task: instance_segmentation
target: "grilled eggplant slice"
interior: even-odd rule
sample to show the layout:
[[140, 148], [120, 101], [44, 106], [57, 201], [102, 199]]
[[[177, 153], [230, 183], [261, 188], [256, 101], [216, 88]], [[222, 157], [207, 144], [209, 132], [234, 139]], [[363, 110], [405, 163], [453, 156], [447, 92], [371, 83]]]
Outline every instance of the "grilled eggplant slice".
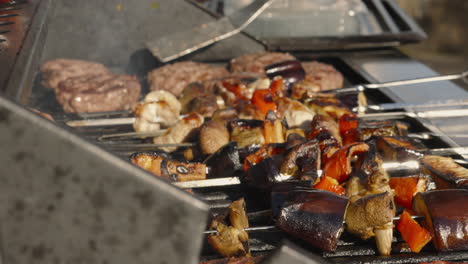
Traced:
[[395, 206], [393, 198], [393, 193], [389, 192], [388, 192], [365, 196], [353, 202], [351, 201], [346, 211], [345, 219], [346, 225], [346, 229], [351, 233], [365, 240], [375, 236], [378, 249], [381, 255], [389, 255], [391, 250], [391, 245], [393, 234], [393, 217], [395, 217]]
[[140, 153], [136, 153], [131, 156], [130, 159], [132, 163], [146, 170], [159, 177], [172, 181], [178, 182], [187, 181], [202, 180], [206, 179], [206, 165], [202, 163], [195, 163], [183, 162], [167, 158], [167, 155], [162, 154], [157, 152], [144, 152]]
[[395, 136], [382, 136], [376, 138], [376, 146], [379, 153], [381, 154], [384, 161], [397, 161], [402, 162], [419, 158], [423, 156], [421, 149], [423, 149], [422, 145], [409, 141], [408, 138]]
[[204, 162], [208, 167], [209, 171], [207, 177], [209, 178], [232, 177], [238, 175], [242, 172], [242, 165], [240, 160], [239, 153], [236, 142], [231, 142], [224, 146], [215, 153], [209, 156]]
[[417, 215], [423, 216], [421, 223], [433, 235], [433, 242], [436, 249], [443, 252], [447, 251], [468, 250], [468, 190], [460, 189], [446, 189], [442, 190], [435, 190], [419, 193], [413, 198], [413, 209]]
[[335, 96], [331, 94], [321, 93], [317, 93], [314, 97], [307, 102], [307, 106], [316, 112], [316, 113], [324, 115], [328, 115], [337, 120], [344, 114], [352, 114], [351, 110], [350, 110], [339, 100]]
[[293, 84], [304, 79], [305, 77], [305, 72], [300, 62], [296, 60], [287, 60], [284, 61], [268, 65], [265, 68], [265, 72], [267, 76], [271, 79], [277, 76], [281, 76], [284, 80], [287, 87], [292, 87]]
[[272, 157], [267, 157], [258, 163], [252, 166], [250, 166], [243, 180], [248, 186], [262, 190], [270, 190], [275, 183], [279, 181], [280, 173], [279, 169], [276, 163]]
[[346, 208], [348, 203], [348, 199], [330, 192], [319, 190], [304, 190], [291, 193], [290, 199], [285, 204], [281, 211], [277, 222], [277, 226], [292, 236], [304, 240], [312, 245], [325, 251], [332, 252], [336, 250], [338, 240], [343, 230], [343, 222]]
[[386, 136], [407, 136], [408, 132], [408, 125], [404, 123], [399, 121], [384, 120], [382, 121], [363, 121], [359, 123], [359, 141], [368, 141], [371, 137]]
[[435, 156], [431, 155], [426, 155], [419, 161], [422, 165], [424, 173], [431, 175], [438, 189], [450, 189], [457, 188], [468, 189], [468, 170], [455, 162], [452, 158], [448, 157]]

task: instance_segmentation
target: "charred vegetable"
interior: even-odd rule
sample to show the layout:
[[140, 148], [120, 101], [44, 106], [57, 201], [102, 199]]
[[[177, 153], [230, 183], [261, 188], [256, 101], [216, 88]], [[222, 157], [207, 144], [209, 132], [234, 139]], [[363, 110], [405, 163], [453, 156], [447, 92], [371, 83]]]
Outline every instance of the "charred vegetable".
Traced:
[[408, 209], [412, 209], [412, 199], [417, 193], [426, 191], [428, 187], [428, 181], [426, 178], [418, 176], [409, 176], [407, 177], [391, 177], [389, 183], [390, 187], [394, 190], [395, 194], [395, 202], [400, 205]]
[[227, 144], [220, 149], [215, 153], [209, 156], [204, 162], [208, 167], [209, 171], [207, 177], [210, 178], [228, 177], [232, 177], [237, 175], [241, 173], [242, 169], [242, 165], [240, 160], [239, 153], [236, 142], [232, 142]]
[[320, 151], [317, 140], [311, 140], [303, 144], [297, 146], [290, 150], [286, 156], [281, 166], [280, 170], [282, 174], [294, 176], [294, 177], [299, 179], [306, 172], [317, 172], [320, 168]]
[[443, 190], [436, 190], [419, 193], [413, 198], [413, 209], [416, 214], [424, 217], [421, 221], [422, 225], [432, 234], [435, 248], [439, 251], [445, 251], [468, 250], [468, 190], [458, 189], [447, 189]]
[[285, 82], [287, 87], [291, 87], [295, 83], [304, 79], [305, 77], [305, 72], [300, 62], [296, 60], [289, 60], [267, 65], [265, 68], [265, 72], [267, 76], [271, 79], [277, 76], [281, 76]]
[[368, 152], [363, 153], [364, 157], [359, 159], [356, 165], [356, 169], [354, 174], [348, 182], [346, 191], [346, 195], [351, 198], [351, 200], [371, 194], [381, 193], [391, 191], [389, 184], [389, 176], [382, 166], [382, 160], [380, 156], [377, 152], [374, 144], [370, 143], [368, 146]]
[[396, 229], [401, 233], [402, 237], [407, 243], [410, 247], [412, 251], [417, 253], [420, 252], [423, 247], [428, 243], [429, 243], [432, 238], [431, 234], [425, 229], [420, 226], [415, 220], [411, 218], [411, 216], [408, 211], [405, 210], [400, 216], [400, 221], [399, 219]]
[[352, 171], [351, 160], [353, 156], [363, 153], [368, 151], [369, 147], [366, 143], [355, 143], [345, 146], [344, 146], [334, 153], [329, 160], [328, 159], [323, 168], [323, 176], [327, 176], [335, 179], [340, 183], [348, 179]]
[[272, 157], [267, 157], [249, 168], [243, 180], [247, 183], [247, 185], [252, 187], [264, 190], [271, 190], [272, 186], [277, 182], [281, 181], [279, 169]]
[[338, 240], [343, 230], [343, 223], [346, 207], [348, 203], [348, 199], [326, 191], [318, 190], [304, 190], [300, 191], [291, 192], [290, 196], [281, 211], [277, 222], [277, 226], [292, 236], [303, 240], [318, 248], [331, 252], [336, 249]]
[[431, 175], [438, 189], [446, 189], [457, 188], [468, 189], [468, 169], [465, 168], [456, 163], [452, 158], [448, 157], [434, 156], [430, 155], [426, 155], [420, 161], [424, 169], [427, 174]]
[[420, 158], [422, 156], [422, 152], [419, 150], [423, 148], [421, 146], [409, 141], [408, 138], [402, 137], [385, 136], [381, 136], [376, 139], [376, 143], [377, 149], [382, 156], [385, 161], [398, 161], [403, 162], [409, 160]]

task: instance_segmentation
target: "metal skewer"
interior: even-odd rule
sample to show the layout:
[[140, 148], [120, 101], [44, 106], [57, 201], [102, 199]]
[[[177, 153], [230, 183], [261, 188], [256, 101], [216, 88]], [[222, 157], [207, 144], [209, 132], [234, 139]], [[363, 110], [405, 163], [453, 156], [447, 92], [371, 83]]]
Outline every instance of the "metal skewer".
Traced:
[[[174, 185], [179, 187], [187, 189], [196, 188], [201, 188], [223, 186], [241, 185], [242, 183], [239, 177], [226, 177], [220, 178], [201, 180], [180, 182], [173, 182]], [[384, 162], [382, 165], [383, 169], [388, 170], [398, 169], [399, 170], [417, 170], [421, 167], [417, 160], [411, 160], [404, 162]], [[454, 148], [444, 148], [428, 150], [420, 150], [423, 152], [430, 155], [438, 155], [442, 156], [447, 155], [461, 155], [468, 154], [468, 147], [458, 147]], [[283, 181], [293, 177], [289, 175], [282, 175], [276, 180]], [[463, 164], [468, 162], [464, 160], [454, 159], [455, 162]], [[319, 177], [322, 175], [322, 170], [318, 170], [317, 173]]]
[[461, 79], [468, 84], [468, 69], [458, 74], [447, 75], [441, 76], [428, 77], [412, 79], [403, 80], [387, 82], [375, 84], [362, 84], [347, 88], [341, 88], [323, 91], [329, 93], [339, 93], [360, 92], [364, 91], [367, 89], [377, 89], [395, 86], [409, 85], [423, 83], [442, 81], [454, 80]]
[[[250, 227], [244, 229], [244, 231], [251, 232], [259, 231], [278, 230], [278, 229], [276, 226], [272, 225], [268, 226], [264, 226]], [[211, 234], [215, 234], [219, 232], [216, 230], [207, 230], [203, 232], [203, 233], [207, 235]], [[418, 216], [411, 216], [412, 219], [419, 219], [424, 217]], [[400, 219], [400, 217], [393, 217], [392, 220], [395, 221], [401, 220]], [[345, 223], [344, 220], [343, 223]]]
[[[410, 117], [435, 118], [446, 117], [451, 117], [468, 116], [468, 109], [438, 109], [438, 110], [407, 112], [370, 113], [363, 114], [359, 114], [360, 117], [370, 118], [375, 117], [409, 116]], [[381, 111], [410, 108], [425, 108], [444, 107], [448, 107], [468, 105], [468, 99], [462, 100], [451, 100], [431, 102], [420, 104], [392, 103], [377, 105], [371, 105], [364, 108]], [[126, 117], [124, 118], [104, 118], [94, 119], [74, 120], [66, 121], [66, 124], [71, 127], [107, 126], [122, 125], [130, 125], [134, 123], [136, 119], [135, 117]], [[153, 123], [157, 123], [157, 121]]]

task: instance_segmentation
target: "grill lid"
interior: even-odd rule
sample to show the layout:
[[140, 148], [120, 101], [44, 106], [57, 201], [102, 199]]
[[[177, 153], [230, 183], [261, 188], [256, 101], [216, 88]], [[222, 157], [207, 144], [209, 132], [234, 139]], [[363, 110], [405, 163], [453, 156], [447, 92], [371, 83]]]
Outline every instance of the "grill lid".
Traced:
[[[369, 48], [396, 46], [407, 43], [419, 42], [427, 37], [424, 31], [392, 0], [354, 0], [350, 1], [330, 0], [326, 1], [283, 0], [277, 1], [249, 26], [243, 31], [265, 45], [268, 50], [280, 50], [297, 51], [301, 50], [314, 51]], [[188, 0], [206, 11], [219, 16], [227, 15], [252, 2], [253, 0], [238, 1], [212, 0], [199, 4], [200, 1]]]

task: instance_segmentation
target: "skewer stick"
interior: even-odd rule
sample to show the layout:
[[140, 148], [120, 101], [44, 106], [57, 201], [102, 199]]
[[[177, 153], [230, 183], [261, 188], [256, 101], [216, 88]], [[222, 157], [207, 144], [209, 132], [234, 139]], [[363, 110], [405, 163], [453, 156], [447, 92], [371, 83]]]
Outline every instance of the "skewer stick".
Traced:
[[126, 118], [109, 118], [95, 119], [75, 120], [67, 121], [66, 124], [71, 127], [78, 127], [97, 126], [106, 126], [121, 125], [132, 124], [135, 122], [136, 118], [132, 117], [128, 117]]
[[461, 79], [466, 82], [468, 82], [468, 70], [457, 74], [438, 76], [428, 77], [412, 79], [403, 80], [387, 82], [374, 84], [365, 84], [357, 85], [353, 87], [336, 89], [323, 91], [329, 93], [339, 93], [360, 92], [364, 91], [367, 89], [379, 89], [388, 87], [417, 84], [440, 81], [447, 81], [452, 80]]
[[[191, 188], [201, 188], [223, 186], [230, 186], [243, 184], [238, 177], [226, 177], [224, 178], [220, 178], [201, 180], [178, 182], [172, 183], [177, 187], [190, 189]], [[382, 165], [383, 169], [388, 170], [398, 169], [399, 170], [417, 170], [421, 167], [417, 160], [410, 160], [412, 161], [400, 162], [384, 162]], [[439, 155], [450, 155], [457, 154], [464, 155], [463, 154], [468, 154], [468, 147], [459, 147], [461, 148], [456, 148], [438, 149], [428, 150], [428, 154]], [[277, 181], [282, 181], [292, 178], [288, 175], [281, 175]], [[453, 161], [465, 164], [468, 162], [464, 160], [458, 160], [456, 159]], [[322, 169], [317, 171], [319, 178], [322, 174]]]
[[167, 131], [166, 129], [162, 129], [160, 130], [148, 132], [134, 132], [120, 133], [110, 134], [104, 135], [99, 137], [98, 140], [102, 141], [106, 140], [110, 140], [114, 138], [137, 138], [154, 137], [159, 136], [163, 134]]
[[[268, 226], [264, 226], [250, 227], [244, 229], [245, 231], [250, 232], [263, 231], [274, 230], [278, 230], [278, 228], [276, 226], [272, 225]], [[203, 233], [208, 235], [211, 234], [215, 234], [219, 232], [216, 230], [207, 230]], [[424, 217], [418, 216], [411, 216], [412, 219], [419, 219]], [[397, 221], [400, 220], [400, 217], [393, 217], [392, 219], [393, 221]], [[343, 224], [345, 223], [343, 220]]]

